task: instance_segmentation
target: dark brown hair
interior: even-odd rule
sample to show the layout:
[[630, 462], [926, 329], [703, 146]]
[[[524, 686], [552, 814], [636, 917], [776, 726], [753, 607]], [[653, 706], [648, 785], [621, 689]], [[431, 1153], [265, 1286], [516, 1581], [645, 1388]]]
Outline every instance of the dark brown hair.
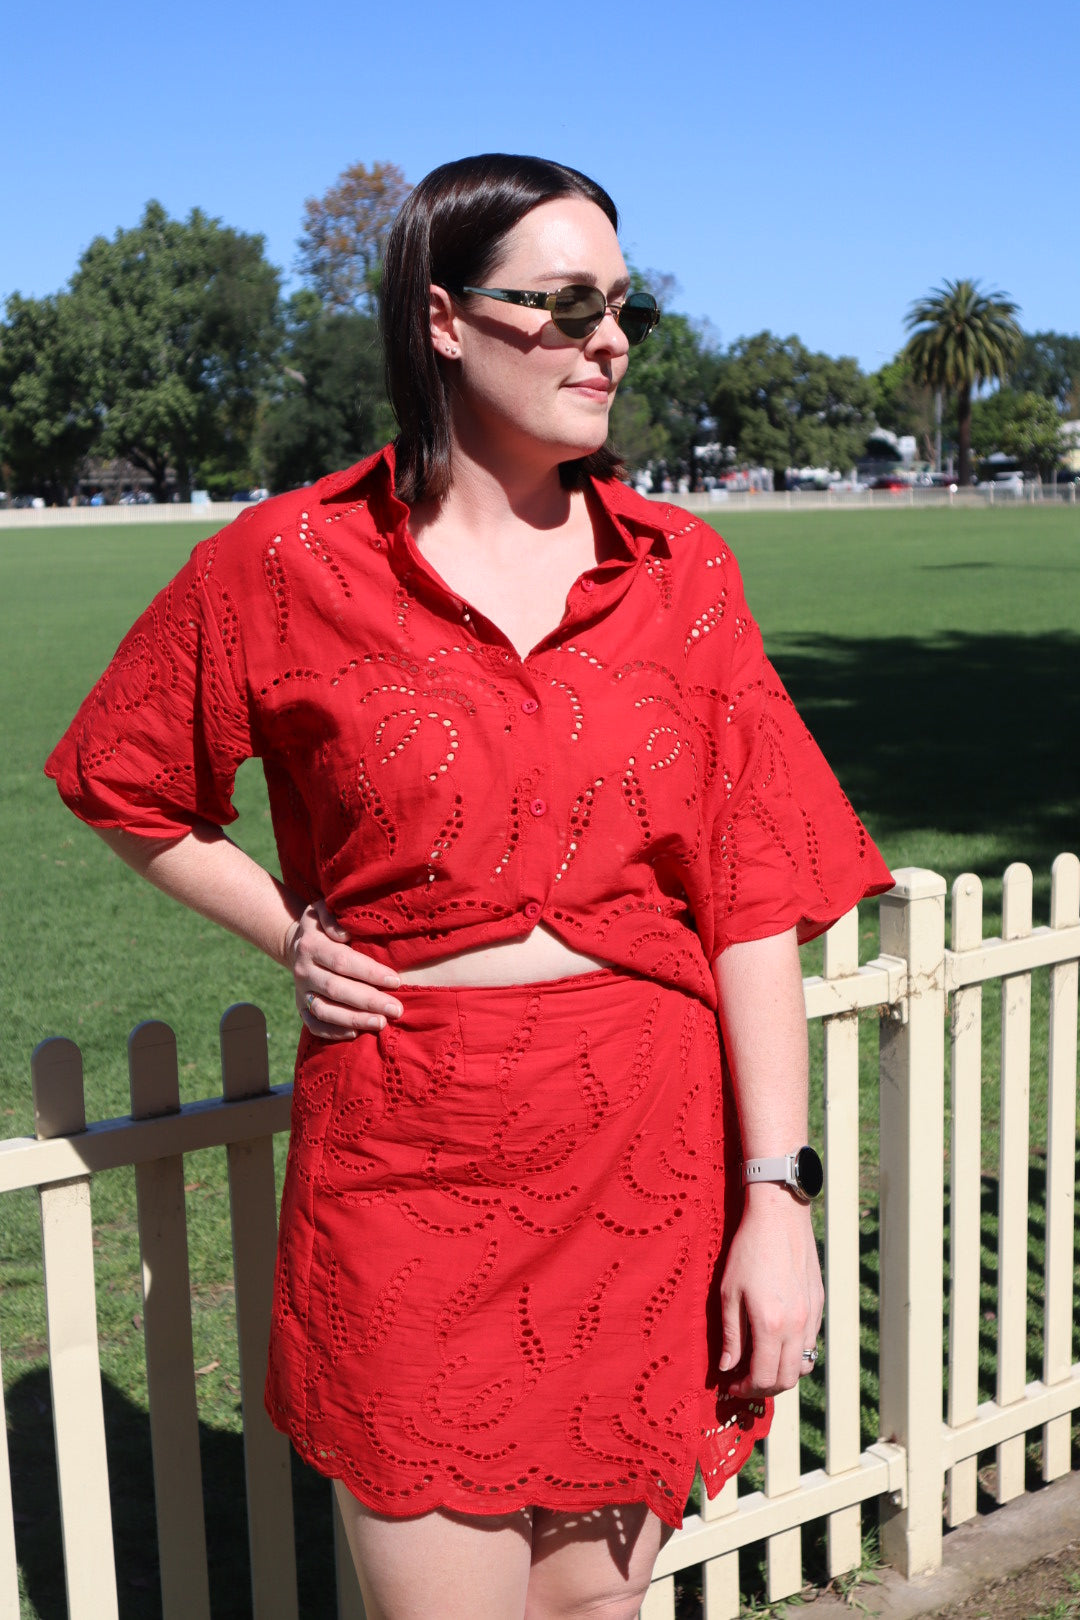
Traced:
[[[388, 396], [401, 430], [396, 443], [396, 493], [407, 503], [443, 497], [451, 481], [451, 445], [448, 385], [435, 356], [430, 337], [430, 284], [451, 288], [480, 284], [496, 263], [506, 234], [535, 207], [558, 197], [583, 197], [599, 207], [617, 231], [619, 215], [611, 198], [600, 186], [573, 168], [539, 158], [494, 153], [459, 160], [437, 167], [416, 186], [402, 207], [389, 236], [382, 275], [381, 318]], [[611, 479], [624, 470], [613, 449], [605, 446], [586, 456], [559, 465], [563, 487], [581, 488], [587, 476]]]

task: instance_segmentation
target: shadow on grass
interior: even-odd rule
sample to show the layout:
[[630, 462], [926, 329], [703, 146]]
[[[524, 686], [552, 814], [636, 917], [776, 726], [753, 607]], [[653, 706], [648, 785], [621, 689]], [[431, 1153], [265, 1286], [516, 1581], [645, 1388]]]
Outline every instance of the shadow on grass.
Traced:
[[[18, 1559], [28, 1595], [40, 1620], [66, 1620], [67, 1613], [48, 1369], [37, 1368], [16, 1381], [6, 1393], [8, 1433]], [[153, 1479], [148, 1416], [109, 1380], [102, 1380], [120, 1620], [161, 1620]], [[211, 1601], [215, 1620], [251, 1620], [251, 1604], [242, 1442], [240, 1435], [199, 1425]], [[300, 1611], [304, 1615], [336, 1614], [330, 1486], [292, 1454], [292, 1474]]]
[[1080, 803], [1080, 753], [1073, 744], [1080, 731], [1080, 635], [1061, 632], [1036, 636], [948, 633], [933, 641], [907, 636], [857, 640], [823, 632], [812, 638], [785, 637], [771, 650], [781, 677], [855, 806], [878, 838], [898, 837], [912, 829], [935, 828], [945, 834], [992, 833], [999, 843], [1037, 870], [1077, 843], [1077, 808]]

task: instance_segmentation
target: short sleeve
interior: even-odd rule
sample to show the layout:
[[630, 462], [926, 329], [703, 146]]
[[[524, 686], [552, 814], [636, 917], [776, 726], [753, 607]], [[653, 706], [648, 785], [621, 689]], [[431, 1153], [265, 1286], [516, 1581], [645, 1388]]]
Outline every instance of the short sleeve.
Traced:
[[746, 608], [736, 570], [729, 598], [733, 643], [728, 674], [725, 736], [720, 740], [724, 766], [711, 834], [712, 934], [710, 960], [731, 944], [767, 937], [796, 927], [800, 944], [820, 934], [862, 898], [891, 889], [894, 879], [811, 735], [765, 653], [759, 629]]
[[134, 624], [47, 761], [45, 773], [55, 779], [62, 798], [81, 819], [101, 829], [122, 829], [154, 839], [183, 837], [199, 818], [223, 825], [237, 818], [231, 800], [237, 766], [254, 751], [239, 667], [241, 656], [238, 616], [228, 594], [212, 572], [212, 542], [203, 542]]

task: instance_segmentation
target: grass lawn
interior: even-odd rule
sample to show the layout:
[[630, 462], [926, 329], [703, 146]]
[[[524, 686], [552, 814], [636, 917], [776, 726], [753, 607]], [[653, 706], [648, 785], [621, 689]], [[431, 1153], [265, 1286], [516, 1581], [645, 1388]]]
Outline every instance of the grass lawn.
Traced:
[[[969, 869], [986, 879], [986, 933], [998, 931], [1001, 871], [1017, 859], [1034, 868], [1037, 923], [1047, 920], [1050, 860], [1062, 849], [1080, 850], [1080, 513], [1068, 508], [1001, 510], [735, 515], [716, 521], [741, 560], [750, 600], [782, 677], [891, 865], [930, 866], [949, 880]], [[151, 525], [0, 533], [3, 692], [0, 809], [6, 858], [0, 883], [5, 964], [0, 984], [0, 1117], [5, 1135], [33, 1134], [28, 1055], [48, 1034], [70, 1035], [84, 1050], [88, 1118], [127, 1112], [126, 1033], [140, 1018], [161, 1017], [177, 1031], [184, 1099], [212, 1095], [217, 1088], [216, 1020], [230, 1001], [255, 1000], [268, 1014], [274, 1080], [288, 1079], [297, 1027], [288, 978], [251, 948], [178, 909], [132, 875], [62, 807], [41, 763], [131, 620], [207, 529]], [[119, 1171], [94, 1181], [99, 1313], [125, 1617], [158, 1614], [132, 1177]], [[245, 1581], [227, 1574], [244, 1539], [224, 1156], [208, 1152], [188, 1161], [188, 1204], [208, 1515], [217, 1616], [248, 1614]], [[56, 1541], [36, 1532], [56, 1506], [46, 1417], [48, 1398], [36, 1199], [6, 1196], [0, 1221], [0, 1330], [28, 1616], [60, 1614]], [[330, 1613], [325, 1487], [298, 1470], [303, 1610]], [[240, 772], [236, 836], [257, 859], [273, 863], [268, 810], [257, 766]], [[864, 1221], [867, 1438], [876, 1437], [876, 1208]], [[1045, 1118], [1045, 976], [1036, 976], [1032, 1072], [1033, 1143], [1037, 1149]], [[985, 1168], [992, 1176], [996, 1146], [996, 1031], [990, 992], [986, 998]], [[876, 1028], [864, 1019], [867, 1069], [862, 1103], [868, 1188], [876, 1154]], [[820, 1455], [822, 1426], [810, 1385], [804, 1403], [807, 1457]], [[872, 907], [863, 919], [864, 956], [873, 952], [877, 933]], [[1032, 1302], [1032, 1377], [1038, 1374], [1038, 1311]], [[992, 1323], [985, 1352], [988, 1379], [993, 1359]], [[989, 1249], [988, 1296], [992, 1304], [994, 1255]], [[810, 947], [805, 971], [815, 971], [820, 956]]]

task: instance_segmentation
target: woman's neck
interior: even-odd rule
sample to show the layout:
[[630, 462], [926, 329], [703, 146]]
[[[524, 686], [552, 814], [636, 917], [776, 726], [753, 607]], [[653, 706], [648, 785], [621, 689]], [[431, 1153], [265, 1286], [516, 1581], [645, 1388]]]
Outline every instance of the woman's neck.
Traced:
[[422, 502], [413, 509], [411, 526], [417, 539], [433, 529], [464, 529], [477, 541], [497, 544], [501, 535], [515, 534], [520, 539], [522, 528], [544, 533], [567, 528], [580, 501], [561, 485], [558, 464], [523, 452], [524, 447], [508, 447], [503, 453], [493, 452], [490, 442], [471, 446], [467, 435], [453, 434], [451, 485], [440, 503]]

